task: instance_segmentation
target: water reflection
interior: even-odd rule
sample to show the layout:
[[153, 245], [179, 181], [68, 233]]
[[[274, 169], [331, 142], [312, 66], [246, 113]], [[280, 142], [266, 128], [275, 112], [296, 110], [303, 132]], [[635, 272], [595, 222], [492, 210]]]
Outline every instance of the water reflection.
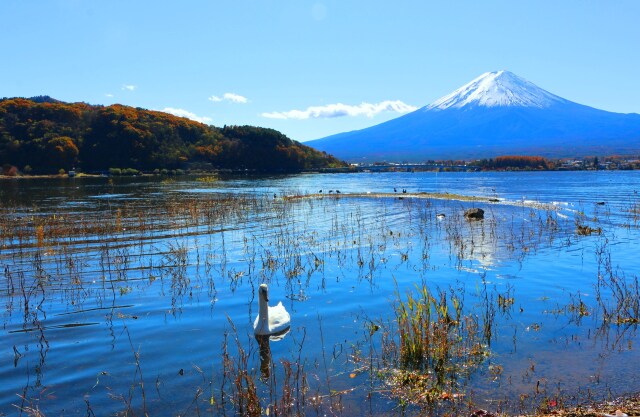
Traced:
[[259, 345], [260, 365], [261, 380], [264, 382], [268, 381], [270, 377], [271, 365], [271, 361], [270, 336], [266, 335], [254, 335]]
[[286, 335], [290, 333], [290, 327], [281, 332], [269, 335], [261, 335], [255, 334], [255, 338], [258, 343], [259, 347], [261, 381], [266, 382], [269, 380], [271, 371], [271, 360], [272, 362], [270, 342], [277, 342], [283, 340]]

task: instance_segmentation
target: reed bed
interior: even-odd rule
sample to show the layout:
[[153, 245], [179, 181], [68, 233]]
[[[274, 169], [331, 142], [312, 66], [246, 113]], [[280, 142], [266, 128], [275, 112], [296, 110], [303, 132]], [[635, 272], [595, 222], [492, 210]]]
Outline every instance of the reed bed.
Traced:
[[[131, 332], [138, 317], [117, 307], [128, 295], [156, 291], [167, 300], [163, 314], [177, 319], [194, 300], [207, 300], [213, 310], [220, 296], [246, 295], [262, 281], [281, 286], [292, 305], [304, 305], [312, 288], [326, 289], [330, 280], [340, 283], [342, 270], [374, 289], [380, 281], [396, 278], [396, 291], [381, 317], [357, 321], [363, 338], [332, 344], [324, 340], [321, 316], [313, 325], [321, 355], [305, 356], [307, 329], [296, 329], [291, 336], [296, 340], [289, 354], [272, 361], [270, 348], [236, 327], [238, 318], [225, 317], [227, 327], [220, 341], [220, 368], [206, 375], [199, 366], [202, 382], [178, 411], [232, 415], [288, 415], [349, 414], [356, 396], [369, 402], [390, 401], [410, 413], [432, 412], [453, 413], [474, 408], [466, 394], [469, 381], [479, 379], [500, 380], [503, 370], [491, 347], [518, 305], [518, 295], [510, 285], [500, 287], [487, 282], [486, 274], [497, 257], [521, 264], [539, 251], [580, 246], [589, 238], [598, 243], [594, 301], [573, 294], [568, 307], [555, 309], [558, 315], [589, 319], [599, 327], [638, 325], [640, 292], [637, 279], [614, 267], [605, 225], [589, 218], [595, 233], [583, 233], [575, 226], [587, 223], [585, 217], [565, 218], [550, 206], [502, 206], [493, 200], [447, 197], [379, 195], [372, 210], [370, 195], [324, 196], [302, 195], [297, 198], [224, 194], [218, 195], [167, 197], [155, 202], [124, 201], [103, 206], [98, 210], [60, 210], [55, 213], [14, 206], [4, 207], [0, 219], [0, 240], [3, 281], [4, 324], [29, 335], [38, 352], [37, 364], [24, 365], [33, 376], [16, 407], [26, 414], [40, 412], [38, 393], [49, 350], [47, 311], [60, 304], [70, 313], [103, 308], [110, 333]], [[152, 415], [158, 408], [151, 399], [152, 385], [161, 393], [162, 381], [145, 370], [145, 353], [129, 338], [128, 354], [134, 370], [133, 389], [115, 394], [125, 415]], [[441, 285], [433, 280], [442, 265], [434, 262], [440, 255], [443, 250], [451, 268], [472, 274], [477, 282]], [[548, 399], [537, 385], [518, 406], [523, 408], [541, 407]], [[483, 221], [469, 222], [462, 213], [471, 204], [485, 204], [487, 215]], [[15, 345], [16, 366], [24, 364], [25, 349]], [[94, 403], [86, 403], [87, 413], [101, 414]], [[349, 345], [352, 355], [340, 354]]]
[[429, 406], [441, 400], [459, 395], [459, 382], [472, 372], [489, 354], [488, 346], [485, 342], [477, 316], [464, 313], [464, 301], [460, 292], [453, 288], [431, 291], [424, 282], [403, 297], [397, 293], [394, 305], [395, 318], [382, 341], [382, 349], [386, 366], [387, 382], [394, 397], [398, 397], [405, 403]]

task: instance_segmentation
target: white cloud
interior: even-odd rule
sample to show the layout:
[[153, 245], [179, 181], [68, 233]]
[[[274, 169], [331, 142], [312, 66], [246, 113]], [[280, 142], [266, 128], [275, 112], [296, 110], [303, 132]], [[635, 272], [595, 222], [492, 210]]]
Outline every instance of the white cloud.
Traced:
[[161, 110], [161, 111], [172, 114], [179, 117], [184, 117], [201, 123], [208, 124], [213, 120], [208, 117], [200, 117], [193, 113], [186, 110], [182, 109], [168, 107]]
[[315, 106], [309, 107], [305, 110], [293, 110], [282, 112], [270, 112], [261, 114], [263, 117], [275, 119], [296, 119], [300, 120], [314, 118], [331, 118], [349, 116], [353, 117], [358, 116], [365, 116], [371, 118], [380, 113], [386, 111], [390, 112], [405, 113], [417, 110], [417, 107], [409, 105], [399, 100], [392, 101], [387, 100], [379, 103], [362, 103], [359, 105], [348, 105], [340, 103], [321, 106]]
[[233, 93], [226, 93], [221, 97], [219, 97], [214, 95], [210, 97], [209, 98], [210, 101], [215, 102], [228, 101], [236, 103], [241, 103], [243, 104], [248, 102], [247, 98], [237, 94]]
[[138, 86], [132, 85], [123, 85], [122, 88], [122, 90], [134, 91], [137, 87]]
[[109, 98], [113, 98], [114, 96], [114, 95], [110, 93], [106, 93], [105, 96]]

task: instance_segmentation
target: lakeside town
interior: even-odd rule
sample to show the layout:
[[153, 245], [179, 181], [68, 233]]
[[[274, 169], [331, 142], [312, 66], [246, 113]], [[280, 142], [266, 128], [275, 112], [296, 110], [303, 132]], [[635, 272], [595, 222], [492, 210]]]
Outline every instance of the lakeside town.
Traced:
[[[504, 156], [493, 159], [485, 159], [472, 161], [452, 160], [441, 161], [431, 160], [421, 163], [412, 163], [404, 161], [400, 163], [390, 162], [358, 163], [352, 163], [349, 169], [361, 172], [388, 172], [399, 171], [404, 172], [413, 171], [417, 172], [424, 171], [454, 172], [479, 171], [506, 171], [529, 170], [576, 171], [601, 170], [635, 170], [640, 169], [640, 158], [627, 156], [589, 157], [582, 158], [550, 159], [539, 157], [515, 156]], [[326, 171], [335, 171], [331, 169]]]

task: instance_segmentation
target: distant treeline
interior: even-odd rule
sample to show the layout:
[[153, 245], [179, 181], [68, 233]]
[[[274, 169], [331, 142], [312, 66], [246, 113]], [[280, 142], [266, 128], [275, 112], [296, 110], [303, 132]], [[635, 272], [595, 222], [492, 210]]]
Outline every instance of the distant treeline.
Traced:
[[501, 156], [491, 159], [486, 159], [475, 161], [470, 165], [482, 170], [636, 170], [640, 169], [640, 158], [636, 155], [612, 155], [603, 157], [591, 156], [577, 158], [549, 159], [538, 156]]
[[497, 156], [499, 157], [488, 159], [484, 159], [477, 161], [472, 164], [477, 166], [481, 169], [490, 170], [549, 170], [554, 169], [556, 165], [554, 162], [543, 157], [537, 156]]
[[32, 99], [14, 98], [0, 100], [0, 164], [5, 172], [17, 171], [36, 174], [51, 174], [76, 168], [86, 172], [103, 172], [113, 168], [126, 168], [143, 171], [188, 169], [193, 166], [215, 169], [246, 170], [261, 172], [296, 172], [304, 170], [345, 166], [342, 162], [333, 157], [292, 140], [276, 130], [249, 126], [227, 126], [220, 128], [203, 124], [166, 113], [121, 105], [97, 106], [81, 103], [64, 103], [43, 95]]

